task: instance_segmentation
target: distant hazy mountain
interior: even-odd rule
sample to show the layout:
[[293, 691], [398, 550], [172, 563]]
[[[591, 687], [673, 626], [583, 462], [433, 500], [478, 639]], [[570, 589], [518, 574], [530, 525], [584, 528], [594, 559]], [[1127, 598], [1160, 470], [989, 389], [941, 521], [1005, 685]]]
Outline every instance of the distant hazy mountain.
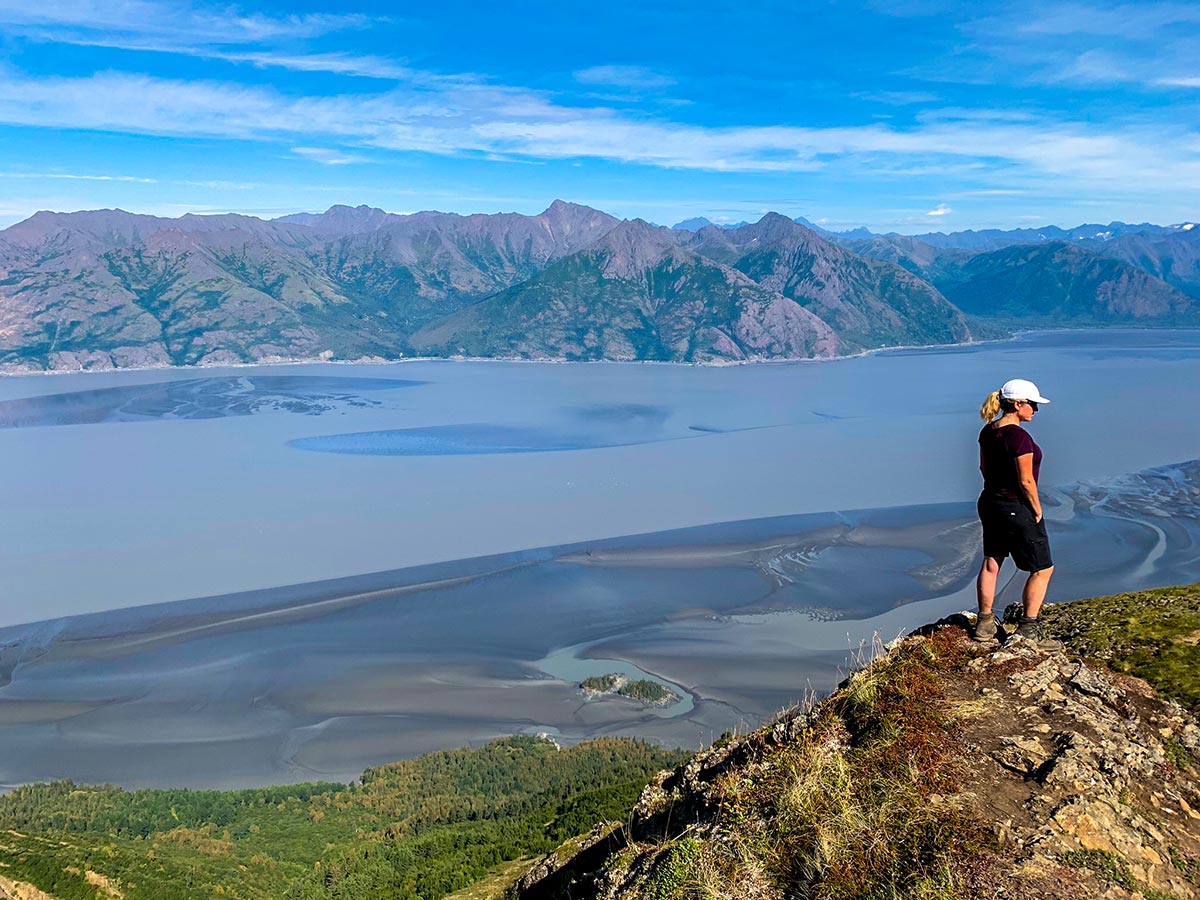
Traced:
[[945, 268], [961, 264], [974, 255], [972, 251], [950, 248], [938, 248], [916, 237], [894, 234], [875, 236], [869, 239], [838, 239], [839, 245], [862, 256], [896, 264], [927, 280], [935, 282]]
[[781, 215], [770, 213], [757, 223], [730, 232], [705, 227], [687, 245], [696, 252], [735, 268], [765, 287], [799, 303], [834, 327], [843, 340], [860, 348], [916, 344], [962, 342], [971, 338], [964, 316], [931, 284], [894, 264], [863, 258], [822, 238], [818, 233]]
[[667, 233], [640, 220], [623, 222], [589, 248], [556, 262], [530, 280], [424, 328], [411, 338], [417, 351], [482, 356], [515, 356], [539, 358], [701, 361], [835, 356], [843, 347], [831, 327], [803, 307], [730, 268], [683, 248]]
[[704, 227], [711, 226], [727, 229], [739, 228], [749, 223], [743, 221], [735, 224], [717, 224], [704, 217], [697, 217], [684, 220], [670, 227], [673, 230], [695, 232]]
[[1021, 245], [972, 256], [954, 270], [945, 272], [937, 283], [944, 293], [968, 314], [1064, 324], [1102, 324], [1150, 322], [1160, 324], [1200, 324], [1200, 304], [1146, 272], [1118, 260], [1097, 256], [1076, 245], [1061, 241], [1038, 245]]
[[830, 236], [832, 233], [815, 224], [804, 217], [800, 216], [801, 217], [795, 217], [792, 221], [808, 229], [824, 236]]
[[1121, 260], [1144, 270], [1194, 298], [1200, 298], [1200, 228], [1189, 223], [1164, 234], [1132, 233], [1102, 242], [1085, 241], [1082, 245], [1100, 254]]
[[343, 205], [336, 205], [321, 214], [299, 213], [277, 218], [272, 221], [280, 223], [304, 225], [319, 231], [341, 234], [351, 234], [372, 231], [394, 221], [401, 221], [409, 217], [388, 213], [383, 210], [362, 205], [353, 208]]
[[864, 228], [838, 233], [823, 231], [800, 217], [795, 221], [813, 228], [830, 240], [863, 256], [894, 263], [938, 285], [950, 277], [972, 256], [1010, 247], [1066, 242], [1103, 256], [1121, 260], [1150, 274], [1190, 296], [1200, 298], [1200, 226], [1190, 222], [1162, 226], [1149, 223], [1132, 224], [1116, 221], [1106, 224], [1084, 224], [1068, 229], [1051, 226], [1037, 228], [926, 233], [917, 235], [875, 234]]
[[670, 228], [673, 230], [679, 230], [693, 232], [697, 231], [701, 228], [715, 224], [708, 219], [703, 217], [693, 217], [677, 223]]
[[977, 231], [971, 230], [948, 233], [935, 232], [915, 235], [914, 237], [935, 247], [946, 249], [960, 249], [978, 252], [993, 250], [1015, 245], [1043, 243], [1053, 241], [1106, 241], [1128, 234], [1172, 234], [1181, 226], [1161, 226], [1148, 223], [1134, 224], [1112, 222], [1107, 225], [1093, 224], [1084, 224], [1071, 229], [1063, 229], [1056, 226], [1047, 226], [1035, 229], [1016, 229], [1006, 230], [990, 229]]
[[875, 235], [868, 229], [864, 227], [860, 227], [843, 232], [833, 233], [837, 238], [845, 240], [858, 240], [869, 239]]
[[875, 236], [872, 232], [865, 228], [861, 227], [842, 232], [836, 232], [820, 226], [801, 216], [791, 220], [816, 232], [827, 239], [839, 243], [847, 240], [868, 239]]

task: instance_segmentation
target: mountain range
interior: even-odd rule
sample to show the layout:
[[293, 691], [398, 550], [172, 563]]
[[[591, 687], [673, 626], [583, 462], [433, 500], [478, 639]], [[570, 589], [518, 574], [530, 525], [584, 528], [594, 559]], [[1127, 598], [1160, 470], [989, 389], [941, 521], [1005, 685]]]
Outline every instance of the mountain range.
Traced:
[[887, 346], [959, 343], [997, 332], [992, 320], [1038, 324], [1200, 324], [1200, 230], [1184, 226], [1097, 226], [917, 236], [824, 233], [809, 222], [769, 213], [756, 223], [722, 227], [697, 219], [669, 229], [560, 200], [539, 214], [460, 215], [430, 211], [400, 216], [369, 207], [334, 206], [323, 214], [296, 214], [271, 221], [243, 215], [156, 217], [111, 210], [38, 214], [0, 232], [0, 368], [10, 371], [238, 363], [288, 359], [391, 359], [414, 355], [686, 361], [696, 362], [827, 357]]

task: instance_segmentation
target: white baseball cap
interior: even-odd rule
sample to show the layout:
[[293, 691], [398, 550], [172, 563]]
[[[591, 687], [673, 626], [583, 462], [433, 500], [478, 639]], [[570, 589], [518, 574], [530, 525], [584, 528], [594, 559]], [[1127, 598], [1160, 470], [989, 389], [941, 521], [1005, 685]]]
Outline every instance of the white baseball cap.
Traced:
[[1031, 381], [1020, 379], [1013, 379], [1004, 383], [1000, 390], [1000, 396], [1005, 399], [1032, 401], [1041, 404], [1050, 402], [1047, 398], [1043, 397], [1035, 384]]

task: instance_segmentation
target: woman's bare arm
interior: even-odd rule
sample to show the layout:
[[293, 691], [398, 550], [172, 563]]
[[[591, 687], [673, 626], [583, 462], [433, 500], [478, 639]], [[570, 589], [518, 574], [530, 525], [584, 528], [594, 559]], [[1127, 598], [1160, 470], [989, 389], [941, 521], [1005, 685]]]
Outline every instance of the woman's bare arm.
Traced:
[[1022, 489], [1035, 516], [1035, 521], [1041, 521], [1043, 515], [1037, 488], [1037, 484], [1033, 475], [1033, 453], [1027, 453], [1016, 457], [1019, 482]]

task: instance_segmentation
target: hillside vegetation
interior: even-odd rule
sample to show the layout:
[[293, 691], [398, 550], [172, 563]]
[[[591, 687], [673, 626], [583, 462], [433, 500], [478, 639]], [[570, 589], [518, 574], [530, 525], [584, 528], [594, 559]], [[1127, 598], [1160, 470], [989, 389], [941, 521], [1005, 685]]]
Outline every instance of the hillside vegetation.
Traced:
[[236, 791], [145, 790], [128, 792], [110, 786], [85, 787], [66, 782], [25, 786], [0, 799], [0, 897], [16, 893], [15, 882], [30, 884], [60, 900], [190, 900], [194, 898], [383, 898], [432, 900], [474, 882], [502, 861], [543, 853], [602, 818], [624, 817], [653, 773], [682, 759], [682, 754], [635, 741], [600, 739], [562, 750], [546, 739], [514, 736], [475, 750], [446, 751], [365, 771], [359, 784], [307, 784]]

